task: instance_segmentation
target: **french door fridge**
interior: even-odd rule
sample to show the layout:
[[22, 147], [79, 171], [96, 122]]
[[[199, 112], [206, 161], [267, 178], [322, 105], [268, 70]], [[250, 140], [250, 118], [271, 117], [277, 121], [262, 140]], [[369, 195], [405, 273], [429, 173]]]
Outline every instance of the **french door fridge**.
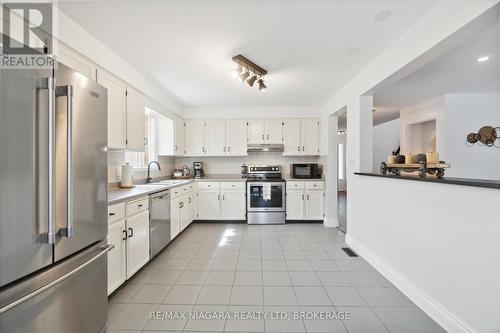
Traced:
[[0, 69], [0, 332], [98, 332], [104, 329], [107, 318], [107, 251], [111, 250], [106, 244], [107, 222], [107, 89], [60, 63], [52, 69]]

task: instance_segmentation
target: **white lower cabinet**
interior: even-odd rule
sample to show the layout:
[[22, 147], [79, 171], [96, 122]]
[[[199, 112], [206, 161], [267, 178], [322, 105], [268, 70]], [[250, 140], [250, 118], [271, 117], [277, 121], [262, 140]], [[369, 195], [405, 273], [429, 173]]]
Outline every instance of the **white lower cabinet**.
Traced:
[[122, 202], [108, 207], [108, 244], [113, 244], [114, 248], [108, 253], [108, 295], [118, 288], [121, 284], [131, 277], [149, 261], [150, 255], [149, 237], [150, 233], [149, 226], [149, 220], [148, 197], [143, 197], [138, 199], [126, 202]]
[[193, 196], [196, 193], [193, 184], [189, 184], [184, 186], [176, 188], [171, 191], [172, 196], [171, 203], [171, 239], [173, 239], [181, 232], [193, 222], [194, 217], [194, 213], [193, 209], [194, 205]]
[[110, 225], [108, 229], [108, 238], [107, 236], [108, 244], [114, 245], [114, 248], [108, 252], [108, 295], [118, 288], [126, 279], [126, 233], [125, 220], [121, 220]]
[[286, 211], [286, 220], [323, 220], [324, 216], [324, 182], [300, 182], [294, 181], [292, 182], [287, 182]]
[[200, 220], [245, 220], [246, 216], [246, 187], [245, 182], [198, 182], [197, 208], [198, 207], [196, 218]]
[[220, 219], [220, 189], [214, 190], [210, 190], [200, 189], [198, 193], [198, 208], [197, 219], [206, 220], [215, 220]]
[[149, 253], [149, 211], [144, 211], [131, 217], [127, 217], [127, 280], [149, 261], [150, 254]]
[[221, 195], [222, 195], [221, 212], [221, 219], [226, 220], [245, 220], [246, 206], [246, 192], [238, 190], [222, 190]]

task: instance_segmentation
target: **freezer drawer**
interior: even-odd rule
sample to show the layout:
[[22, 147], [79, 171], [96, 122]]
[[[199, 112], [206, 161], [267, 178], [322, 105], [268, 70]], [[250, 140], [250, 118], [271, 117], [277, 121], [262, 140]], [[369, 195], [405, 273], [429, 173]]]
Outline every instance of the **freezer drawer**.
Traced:
[[21, 333], [42, 332], [62, 333], [99, 332], [103, 330], [107, 320], [107, 254], [109, 248], [104, 241], [65, 260], [51, 268], [29, 279], [3, 290], [0, 294], [0, 331]]

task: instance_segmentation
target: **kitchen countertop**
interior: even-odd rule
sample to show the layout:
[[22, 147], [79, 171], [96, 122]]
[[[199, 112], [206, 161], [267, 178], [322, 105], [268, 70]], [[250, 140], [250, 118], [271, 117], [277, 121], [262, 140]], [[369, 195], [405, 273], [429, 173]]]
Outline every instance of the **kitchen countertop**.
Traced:
[[[198, 179], [179, 179], [163, 178], [154, 181], [180, 181], [176, 184], [164, 185], [138, 184], [133, 188], [121, 188], [114, 186], [108, 188], [108, 204], [115, 204], [123, 201], [130, 200], [153, 193], [181, 186], [193, 182], [225, 182], [238, 181], [245, 182], [247, 178], [242, 178], [240, 174], [207, 174], [204, 178]], [[294, 179], [288, 176], [282, 177], [287, 181], [324, 181], [324, 179]]]
[[283, 176], [283, 179], [285, 179], [285, 181], [304, 181], [308, 182], [312, 181], [321, 182], [326, 180], [323, 178], [309, 179], [293, 178], [289, 176]]

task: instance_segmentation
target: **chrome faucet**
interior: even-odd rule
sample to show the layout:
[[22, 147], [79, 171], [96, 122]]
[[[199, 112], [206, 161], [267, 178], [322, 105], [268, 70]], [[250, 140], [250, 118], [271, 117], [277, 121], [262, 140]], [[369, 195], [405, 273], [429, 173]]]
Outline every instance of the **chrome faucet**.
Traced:
[[151, 164], [156, 164], [158, 166], [158, 170], [162, 170], [161, 169], [159, 162], [155, 161], [150, 161], [148, 164], [147, 174], [146, 183], [151, 183], [152, 177], [150, 177], [150, 170]]

